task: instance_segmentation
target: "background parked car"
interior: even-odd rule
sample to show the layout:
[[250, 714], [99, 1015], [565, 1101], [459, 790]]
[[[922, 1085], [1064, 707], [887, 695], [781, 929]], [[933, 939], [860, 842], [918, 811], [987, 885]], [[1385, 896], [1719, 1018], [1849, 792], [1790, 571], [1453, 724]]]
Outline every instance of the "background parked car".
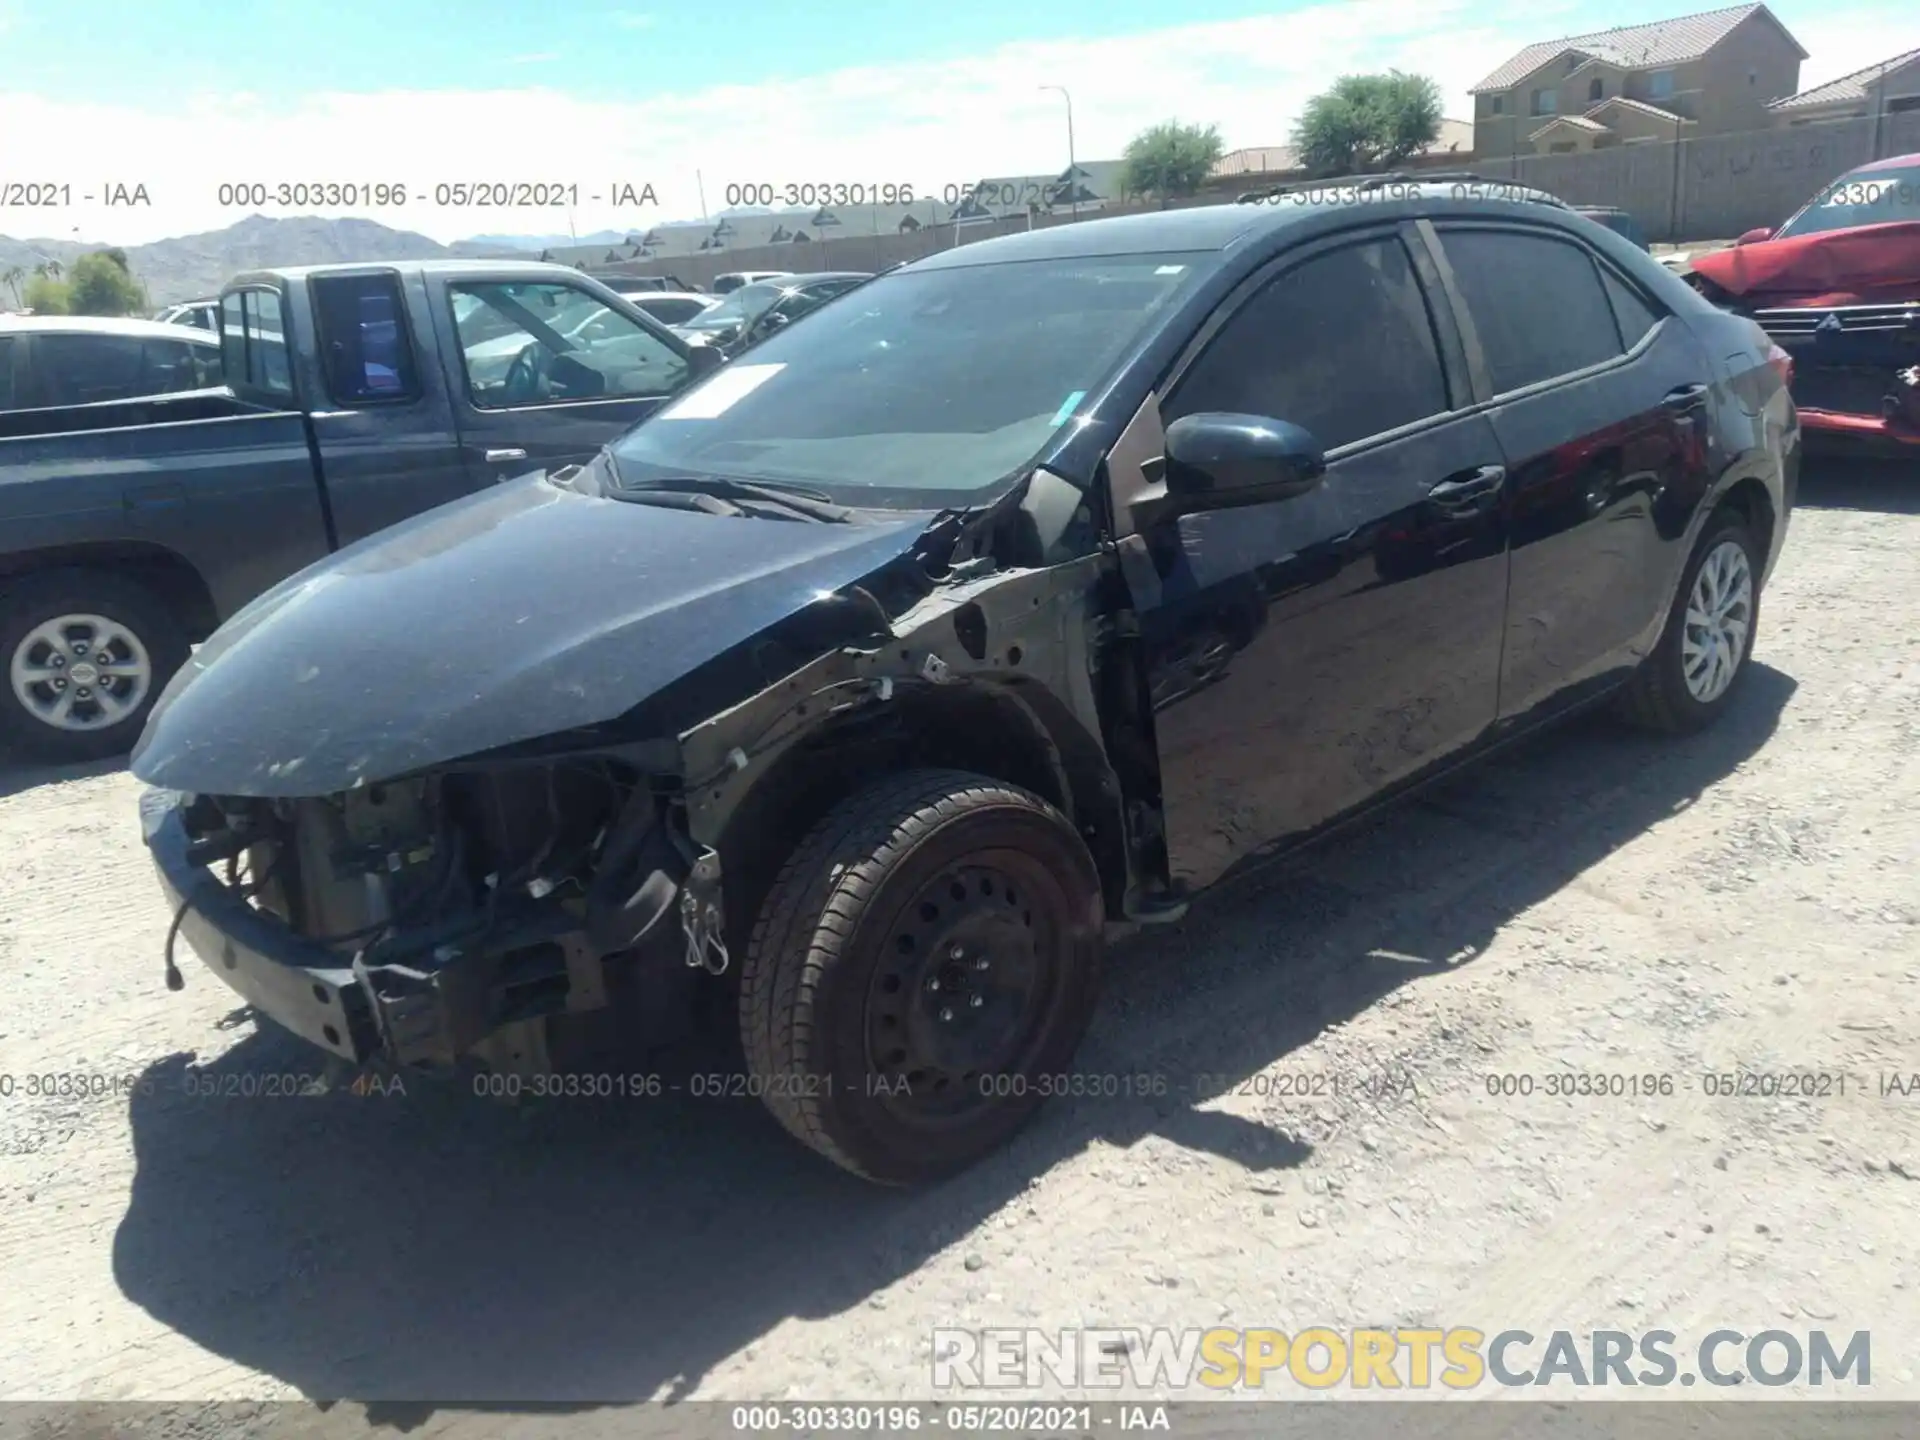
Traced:
[[682, 326], [720, 303], [720, 297], [696, 292], [677, 293], [641, 292], [622, 295], [631, 303], [660, 322], [671, 327]]
[[1909, 154], [1858, 166], [1823, 188], [1778, 228], [1749, 230], [1732, 248], [1694, 259], [1690, 281], [1714, 302], [1755, 319], [1795, 363], [1794, 396], [1809, 436], [1909, 456], [1920, 452], [1920, 154]]
[[146, 320], [56, 316], [0, 317], [0, 412], [95, 403], [215, 387], [223, 383], [218, 337], [179, 325]]
[[716, 277], [711, 288], [711, 293], [724, 296], [748, 285], [787, 276], [793, 272], [766, 271], [727, 272]]
[[169, 305], [157, 312], [153, 319], [159, 322], [185, 325], [210, 332], [218, 332], [218, 300], [216, 296]]
[[740, 352], [828, 301], [872, 278], [870, 272], [819, 272], [784, 277], [743, 287], [692, 319], [676, 327], [684, 337], [719, 347], [731, 355]]
[[1651, 250], [1642, 228], [1630, 213], [1616, 207], [1597, 207], [1574, 207], [1577, 213], [1619, 234], [1640, 249]]
[[[333, 550], [434, 507], [540, 468], [582, 461], [724, 358], [685, 342], [570, 267], [524, 262], [434, 261], [262, 270], [236, 276], [221, 297], [221, 344], [188, 327], [145, 321], [26, 321], [0, 331], [0, 354], [76, 338], [94, 343], [92, 357], [59, 357], [55, 374], [72, 404], [0, 413], [0, 744], [65, 761], [124, 752], [192, 644], [267, 589]], [[167, 355], [206, 356], [218, 374], [213, 387], [100, 402], [105, 383], [154, 385]], [[114, 374], [130, 352], [145, 379]], [[60, 334], [21, 333], [22, 324], [63, 327]]]

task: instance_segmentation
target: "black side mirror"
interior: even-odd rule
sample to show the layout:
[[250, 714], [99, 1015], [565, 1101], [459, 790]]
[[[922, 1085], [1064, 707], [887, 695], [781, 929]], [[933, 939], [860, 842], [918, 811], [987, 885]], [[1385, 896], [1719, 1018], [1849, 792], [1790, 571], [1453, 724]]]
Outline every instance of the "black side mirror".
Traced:
[[1323, 448], [1307, 430], [1285, 421], [1249, 414], [1210, 412], [1184, 416], [1167, 427], [1159, 483], [1133, 503], [1138, 527], [1187, 513], [1268, 503], [1299, 496], [1318, 486], [1327, 466]]
[[723, 351], [711, 345], [698, 344], [690, 346], [688, 352], [689, 380], [701, 379], [719, 369], [726, 361], [727, 357]]

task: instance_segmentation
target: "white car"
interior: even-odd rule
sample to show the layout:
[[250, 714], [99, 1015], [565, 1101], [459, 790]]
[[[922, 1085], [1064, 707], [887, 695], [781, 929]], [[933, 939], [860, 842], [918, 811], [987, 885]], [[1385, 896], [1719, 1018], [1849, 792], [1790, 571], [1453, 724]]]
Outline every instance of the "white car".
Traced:
[[675, 292], [643, 291], [630, 293], [620, 292], [624, 298], [654, 319], [670, 327], [677, 327], [685, 324], [721, 303], [720, 297], [697, 292]]
[[218, 299], [202, 299], [169, 305], [155, 315], [156, 322], [185, 325], [214, 334], [218, 334]]
[[139, 319], [54, 316], [0, 317], [0, 411], [107, 402], [219, 386], [224, 382], [218, 338], [196, 328]]
[[751, 271], [747, 272], [729, 272], [715, 277], [710, 292], [717, 296], [724, 296], [745, 286], [790, 276], [794, 272], [778, 271]]

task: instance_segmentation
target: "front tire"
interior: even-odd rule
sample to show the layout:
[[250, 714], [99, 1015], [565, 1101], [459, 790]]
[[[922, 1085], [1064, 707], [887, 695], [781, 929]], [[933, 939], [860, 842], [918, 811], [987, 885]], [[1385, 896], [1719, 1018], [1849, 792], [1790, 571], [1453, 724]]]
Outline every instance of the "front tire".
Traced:
[[1045, 1081], [1069, 1064], [1090, 1019], [1096, 996], [1104, 917], [1098, 873], [1084, 843], [1060, 811], [1026, 790], [963, 771], [921, 769], [890, 776], [849, 797], [813, 828], [784, 864], [761, 907], [741, 970], [740, 1030], [753, 1086], [789, 1133], [842, 1167], [882, 1184], [913, 1184], [955, 1173], [1006, 1142], [1039, 1105]]
[[0, 740], [31, 756], [58, 764], [120, 756], [133, 747], [158, 696], [188, 656], [188, 642], [178, 621], [165, 602], [140, 585], [109, 574], [90, 571], [58, 571], [29, 575], [0, 591]]
[[1728, 509], [1711, 519], [1689, 562], [1660, 639], [1621, 694], [1618, 709], [1623, 718], [1641, 728], [1676, 734], [1694, 733], [1715, 722], [1731, 702], [1746, 668], [1757, 631], [1762, 560], [1750, 528], [1738, 514]]

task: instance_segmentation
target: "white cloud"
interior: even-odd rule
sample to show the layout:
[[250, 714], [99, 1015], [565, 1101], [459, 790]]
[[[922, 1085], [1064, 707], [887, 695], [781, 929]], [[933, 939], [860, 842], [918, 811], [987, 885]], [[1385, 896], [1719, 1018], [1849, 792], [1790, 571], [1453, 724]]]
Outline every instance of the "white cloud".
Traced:
[[[88, 191], [109, 180], [146, 184], [152, 209], [0, 212], [0, 234], [62, 234], [77, 224], [85, 238], [127, 243], [221, 227], [260, 207], [219, 203], [222, 182], [404, 183], [410, 201], [400, 209], [265, 208], [264, 213], [356, 213], [446, 240], [487, 232], [593, 231], [699, 216], [701, 185], [710, 211], [722, 208], [728, 182], [909, 182], [926, 195], [991, 174], [1035, 172], [1065, 165], [1066, 137], [1061, 97], [1038, 87], [1064, 84], [1071, 90], [1077, 155], [1083, 160], [1114, 157], [1143, 125], [1165, 118], [1218, 125], [1228, 148], [1284, 143], [1302, 104], [1339, 74], [1399, 67], [1437, 78], [1450, 116], [1471, 117], [1466, 88], [1527, 42], [1593, 28], [1596, 14], [1562, 0], [1361, 0], [1236, 21], [1185, 25], [1131, 35], [1011, 43], [977, 56], [918, 64], [858, 67], [792, 80], [647, 95], [630, 101], [587, 101], [542, 84], [490, 91], [330, 93], [293, 98], [213, 91], [176, 99], [155, 112], [10, 92], [0, 95], [0, 134], [63, 137], [41, 151], [37, 168]], [[1777, 10], [1813, 54], [1802, 75], [1809, 85], [1920, 43], [1920, 27], [1905, 0], [1837, 0], [1815, 12], [1784, 4]], [[456, 210], [432, 204], [436, 183], [507, 180], [578, 185], [574, 209]], [[652, 184], [661, 204], [638, 211], [591, 201], [618, 183]]]

